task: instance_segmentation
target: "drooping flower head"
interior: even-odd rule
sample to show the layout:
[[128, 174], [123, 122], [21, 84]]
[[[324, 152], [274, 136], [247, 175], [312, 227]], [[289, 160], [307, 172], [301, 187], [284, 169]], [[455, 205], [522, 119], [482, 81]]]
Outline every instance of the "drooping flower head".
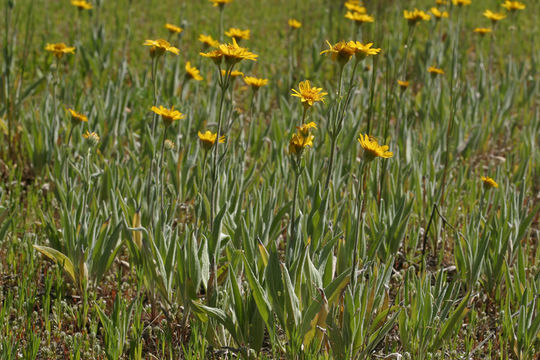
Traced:
[[90, 3], [84, 0], [71, 0], [71, 5], [72, 5], [78, 8], [78, 10], [82, 11], [83, 10], [91, 10], [93, 7]]
[[435, 7], [432, 7], [430, 10], [431, 14], [432, 13], [436, 20], [439, 20], [443, 18], [448, 18], [449, 16], [448, 12], [446, 11], [441, 11]]
[[230, 3], [234, 0], [210, 0], [208, 1], [212, 2], [214, 7], [218, 7], [218, 6], [222, 9], [225, 5]]
[[373, 48], [373, 43], [362, 44], [361, 42], [357, 41], [349, 41], [348, 46], [349, 46], [354, 49], [356, 58], [359, 60], [362, 60], [369, 56], [377, 55], [381, 52], [381, 48]]
[[526, 5], [518, 1], [514, 1], [506, 0], [501, 6], [507, 9], [508, 11], [513, 12], [519, 10], [524, 10]]
[[358, 25], [360, 25], [364, 23], [370, 23], [374, 22], [374, 17], [366, 14], [365, 13], [348, 11], [345, 15], [344, 17], [353, 21]]
[[471, 4], [471, 0], [452, 0], [453, 5], [455, 6], [459, 6], [459, 7], [463, 6], [467, 6]]
[[293, 89], [291, 96], [300, 97], [301, 101], [305, 108], [309, 108], [316, 102], [320, 101], [324, 102], [324, 96], [327, 95], [327, 92], [323, 92], [323, 89], [321, 88], [312, 87], [308, 79], [304, 81], [299, 83], [299, 90]]
[[332, 60], [337, 61], [342, 65], [346, 64], [355, 53], [355, 47], [350, 46], [347, 42], [341, 41], [333, 45], [327, 41], [329, 49], [321, 51], [320, 54], [324, 54], [326, 53], [331, 54]]
[[238, 28], [234, 28], [230, 27], [229, 30], [225, 32], [225, 35], [232, 38], [237, 41], [239, 41], [243, 39], [245, 40], [249, 40], [250, 38], [250, 30], [248, 29], [243, 30]]
[[185, 69], [187, 78], [189, 79], [193, 79], [197, 81], [199, 81], [203, 80], [203, 78], [200, 74], [200, 71], [195, 67], [191, 66], [191, 64], [188, 60], [185, 65]]
[[168, 33], [175, 34], [179, 34], [184, 30], [180, 27], [172, 24], [167, 23], [166, 25], [165, 23], [165, 28], [170, 32]]
[[313, 146], [313, 142], [314, 136], [309, 134], [307, 136], [303, 136], [303, 135], [299, 133], [294, 133], [296, 134], [293, 134], [289, 143], [289, 153], [292, 155], [300, 156], [303, 152], [306, 147], [311, 147]]
[[166, 127], [170, 126], [173, 122], [174, 121], [183, 119], [187, 116], [186, 115], [174, 109], [174, 106], [169, 109], [164, 107], [160, 105], [159, 108], [153, 105], [151, 109], [155, 114], [160, 115]]
[[[216, 142], [217, 138], [217, 133], [212, 133], [212, 132], [208, 130], [204, 133], [200, 133], [202, 132], [198, 131], [198, 136], [200, 140], [201, 144], [205, 150], [209, 150], [213, 147]], [[224, 135], [219, 138], [218, 143], [224, 143], [225, 141], [225, 137]]]
[[294, 30], [295, 29], [299, 29], [302, 25], [303, 24], [299, 21], [293, 18], [292, 18], [288, 20], [288, 24], [290, 28]]
[[496, 181], [490, 177], [487, 177], [481, 176], [481, 179], [483, 183], [485, 189], [496, 188], [498, 188], [498, 185]]
[[445, 74], [444, 70], [441, 69], [433, 66], [430, 66], [428, 69], [428, 71], [432, 76], [443, 75]]
[[253, 89], [253, 91], [256, 91], [267, 84], [269, 80], [267, 79], [260, 78], [249, 76], [244, 76], [243, 79], [245, 83]]
[[310, 123], [304, 124], [301, 126], [297, 126], [298, 134], [299, 134], [305, 137], [308, 137], [310, 133], [310, 129], [317, 129], [316, 123], [312, 122], [308, 122]]
[[415, 8], [413, 11], [410, 11], [404, 10], [403, 15], [404, 13], [404, 17], [408, 22], [411, 27], [412, 26], [416, 25], [418, 22], [422, 21], [426, 21], [430, 20], [431, 16], [423, 11], [422, 11]]
[[391, 158], [393, 155], [393, 153], [387, 150], [390, 148], [386, 145], [382, 145], [384, 146], [379, 145], [376, 139], [370, 136], [360, 134], [358, 140], [358, 141], [363, 149], [364, 153], [364, 157], [367, 162], [371, 161], [377, 157], [386, 158]]
[[490, 28], [476, 28], [472, 31], [482, 36], [486, 35], [487, 34], [492, 32], [492, 29]]
[[145, 40], [144, 44], [142, 45], [146, 46], [150, 46], [150, 53], [151, 57], [159, 57], [161, 56], [167, 51], [177, 55], [179, 54], [179, 49], [173, 46], [167, 41], [163, 39], [158, 39], [156, 40]]
[[74, 54], [75, 52], [75, 47], [70, 47], [65, 45], [67, 44], [63, 43], [56, 43], [50, 44], [48, 43], [45, 48], [45, 50], [51, 52], [55, 57], [59, 59], [62, 58], [64, 54]]
[[88, 122], [88, 120], [87, 116], [83, 115], [84, 114], [79, 113], [74, 110], [70, 108], [65, 109], [69, 112], [71, 119], [71, 120], [74, 125], [85, 122]]
[[220, 44], [219, 41], [218, 41], [214, 39], [210, 36], [209, 35], [201, 34], [198, 40], [203, 43], [206, 47], [209, 47], [218, 48]]
[[482, 15], [492, 21], [494, 24], [499, 21], [504, 19], [507, 16], [503, 13], [497, 13], [493, 12], [490, 10], [486, 10]]

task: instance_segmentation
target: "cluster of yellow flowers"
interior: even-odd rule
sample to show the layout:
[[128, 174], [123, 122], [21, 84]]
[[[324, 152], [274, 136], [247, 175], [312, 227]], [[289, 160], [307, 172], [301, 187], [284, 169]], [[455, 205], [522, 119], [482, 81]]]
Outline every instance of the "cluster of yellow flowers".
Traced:
[[374, 22], [374, 17], [367, 14], [367, 9], [358, 1], [352, 0], [348, 0], [345, 4], [345, 6], [348, 10], [345, 15], [345, 18], [349, 19], [353, 21], [358, 25], [365, 23], [369, 23]]
[[310, 122], [299, 127], [297, 127], [297, 132], [293, 134], [289, 143], [289, 153], [292, 155], [301, 156], [305, 148], [313, 146], [313, 141], [314, 137], [311, 133], [311, 129], [316, 129], [317, 127], [314, 122]]

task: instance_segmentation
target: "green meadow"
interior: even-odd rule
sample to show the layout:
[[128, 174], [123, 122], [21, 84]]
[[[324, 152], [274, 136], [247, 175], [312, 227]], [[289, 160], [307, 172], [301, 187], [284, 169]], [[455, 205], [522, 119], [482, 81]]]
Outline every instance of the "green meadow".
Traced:
[[392, 359], [399, 360], [470, 359], [531, 360], [540, 359], [540, 120], [540, 2], [533, 0], [363, 0], [113, 0], [1, 0], [0, 9], [0, 349], [0, 359]]

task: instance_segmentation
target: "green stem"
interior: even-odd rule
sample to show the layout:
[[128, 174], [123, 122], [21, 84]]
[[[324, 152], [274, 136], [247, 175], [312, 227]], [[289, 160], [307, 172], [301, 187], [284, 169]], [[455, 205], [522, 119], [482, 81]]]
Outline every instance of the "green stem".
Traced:
[[301, 172], [299, 168], [300, 167], [298, 158], [294, 159], [295, 173], [295, 180], [293, 194], [293, 200], [291, 216], [290, 237], [288, 246], [289, 250], [292, 249], [294, 250], [296, 247], [295, 221], [296, 208], [298, 188], [299, 180]]
[[[367, 196], [367, 192], [364, 188], [366, 184], [367, 179], [367, 175], [369, 171], [369, 164], [362, 164], [363, 175], [361, 171], [360, 178], [362, 179], [359, 183], [357, 194], [356, 211], [357, 222], [353, 252], [353, 259], [351, 271], [351, 288], [354, 293], [356, 282], [356, 270], [358, 255], [358, 244], [360, 241], [361, 234], [362, 216], [363, 208], [365, 204]], [[363, 193], [362, 196], [359, 194]]]

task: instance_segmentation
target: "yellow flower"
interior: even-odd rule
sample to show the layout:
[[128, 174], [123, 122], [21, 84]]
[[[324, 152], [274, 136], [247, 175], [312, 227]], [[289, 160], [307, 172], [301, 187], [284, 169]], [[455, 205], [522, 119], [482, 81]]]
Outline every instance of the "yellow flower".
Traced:
[[302, 25], [302, 23], [297, 20], [293, 18], [292, 18], [288, 20], [288, 24], [291, 29], [299, 29]]
[[219, 41], [216, 40], [211, 37], [212, 36], [201, 34], [198, 40], [208, 47], [211, 47], [218, 48], [220, 44]]
[[498, 188], [498, 184], [495, 181], [495, 180], [490, 177], [487, 177], [481, 176], [481, 179], [483, 183], [485, 189], [496, 188]]
[[402, 90], [404, 90], [408, 88], [410, 84], [409, 81], [399, 80], [398, 79], [398, 84]]
[[189, 79], [193, 79], [197, 81], [199, 81], [203, 80], [203, 78], [200, 74], [200, 72], [197, 68], [193, 67], [189, 61], [187, 61], [185, 67], [186, 75]]
[[422, 11], [415, 8], [413, 11], [410, 11], [404, 10], [403, 15], [404, 13], [404, 17], [408, 22], [410, 26], [416, 25], [418, 22], [423, 20], [426, 21], [430, 20], [430, 15]]
[[153, 105], [151, 109], [155, 114], [160, 115], [166, 127], [170, 126], [173, 122], [174, 121], [183, 119], [187, 116], [186, 115], [174, 109], [174, 105], [170, 110], [160, 105], [159, 108]]
[[391, 158], [393, 155], [393, 153], [388, 151], [389, 147], [386, 145], [383, 146], [379, 145], [376, 139], [367, 135], [360, 134], [358, 140], [364, 151], [364, 155], [365, 159], [369, 162], [377, 157], [387, 158]]
[[65, 43], [60, 43], [50, 44], [48, 43], [45, 48], [46, 51], [52, 52], [55, 57], [60, 58], [65, 54], [74, 54], [75, 50], [75, 47], [69, 47], [64, 44]]
[[434, 76], [439, 75], [443, 75], [445, 74], [444, 70], [441, 69], [433, 66], [431, 66], [428, 68], [428, 72], [432, 74]]
[[93, 8], [91, 4], [84, 0], [71, 0], [71, 5], [75, 6], [76, 7], [80, 10], [89, 10]]
[[88, 120], [87, 116], [83, 115], [84, 114], [79, 113], [74, 110], [70, 108], [67, 109], [71, 116], [71, 122], [72, 120], [73, 124], [76, 124], [84, 122], [88, 122]]
[[254, 91], [258, 90], [261, 87], [267, 85], [267, 84], [269, 80], [268, 79], [258, 78], [250, 76], [244, 76], [243, 80], [247, 84], [245, 85], [251, 86]]
[[453, 5], [458, 6], [466, 6], [471, 4], [471, 0], [452, 0]]
[[[204, 133], [204, 134], [199, 131], [198, 132], [198, 136], [200, 140], [201, 144], [204, 148], [206, 150], [210, 150], [212, 147], [216, 142], [217, 137], [217, 133], [213, 133], [208, 130]], [[220, 143], [224, 143], [225, 141], [225, 136], [221, 136], [218, 141]]]
[[200, 54], [201, 56], [209, 58], [213, 60], [215, 64], [219, 66], [221, 63], [223, 57], [223, 53], [219, 50], [213, 50], [207, 53], [200, 52]]
[[506, 18], [506, 15], [502, 13], [495, 13], [490, 10], [486, 10], [482, 15], [489, 19], [494, 23]]
[[308, 123], [303, 125], [299, 127], [297, 125], [298, 133], [299, 134], [307, 138], [310, 132], [310, 129], [317, 129], [316, 123], [312, 122]]
[[316, 102], [320, 101], [324, 102], [324, 96], [328, 94], [326, 92], [322, 92], [322, 88], [311, 87], [309, 80], [304, 81], [299, 83], [299, 91], [295, 89], [292, 89], [293, 93], [292, 92], [291, 96], [300, 97], [301, 101], [305, 108], [311, 107]]
[[96, 145], [99, 143], [100, 139], [99, 135], [95, 132], [90, 132], [87, 130], [82, 136], [86, 139], [93, 145], [95, 146]]
[[[232, 70], [230, 73], [230, 77], [233, 78], [235, 78], [241, 76], [243, 77], [244, 75], [244, 73], [240, 71], [236, 70]], [[221, 72], [222, 76], [226, 76], [227, 75], [227, 71], [223, 69], [221, 69]]]
[[448, 1], [446, 0], [436, 0], [436, 4], [439, 5], [447, 5], [448, 3]]
[[492, 32], [492, 29], [490, 28], [475, 28], [473, 31], [478, 34], [482, 36], [483, 36], [487, 34]]
[[241, 39], [249, 40], [250, 36], [250, 31], [249, 29], [243, 30], [236, 28], [229, 28], [229, 30], [225, 32], [225, 35], [234, 39], [237, 41], [243, 40]]
[[448, 18], [449, 16], [448, 12], [446, 11], [442, 11], [442, 12], [438, 9], [434, 7], [433, 6], [430, 10], [430, 11], [436, 19], [437, 20], [438, 20], [442, 18]]
[[219, 49], [225, 59], [226, 62], [231, 65], [239, 62], [243, 60], [248, 60], [257, 61], [257, 55], [238, 45], [234, 37], [232, 44], [220, 44]]
[[167, 23], [166, 25], [165, 23], [165, 28], [172, 34], [178, 34], [182, 32], [183, 30], [182, 28], [172, 24]]
[[374, 17], [363, 13], [358, 12], [354, 12], [348, 11], [345, 15], [344, 17], [351, 20], [355, 21], [356, 25], [360, 25], [364, 23], [370, 23], [374, 22]]
[[366, 8], [357, 3], [346, 2], [345, 5], [346, 8], [350, 11], [355, 12], [361, 14], [366, 14], [367, 11]]
[[373, 44], [374, 43], [363, 44], [358, 41], [349, 41], [348, 45], [355, 50], [355, 54], [358, 60], [362, 60], [368, 56], [376, 55], [380, 53], [382, 49], [378, 48], [372, 48]]
[[216, 7], [220, 6], [221, 8], [225, 5], [232, 2], [234, 0], [210, 0], [208, 1], [212, 2], [214, 7]]
[[293, 134], [291, 139], [289, 143], [289, 153], [292, 155], [301, 155], [304, 149], [304, 148], [313, 146], [313, 142], [314, 136], [312, 135], [303, 136], [303, 135], [299, 133], [294, 133], [296, 134]]
[[524, 10], [526, 5], [518, 1], [514, 1], [506, 0], [501, 6], [512, 12], [518, 10]]
[[158, 39], [156, 40], [145, 40], [144, 44], [142, 45], [146, 46], [150, 46], [150, 53], [152, 57], [164, 55], [165, 51], [168, 51], [176, 55], [180, 54], [179, 53], [179, 49], [173, 46], [167, 41], [163, 39]]
[[320, 52], [321, 55], [327, 53], [331, 54], [332, 60], [337, 61], [343, 65], [349, 61], [351, 57], [355, 54], [355, 47], [351, 47], [349, 44], [344, 41], [337, 42], [334, 46], [327, 41], [329, 48]]

